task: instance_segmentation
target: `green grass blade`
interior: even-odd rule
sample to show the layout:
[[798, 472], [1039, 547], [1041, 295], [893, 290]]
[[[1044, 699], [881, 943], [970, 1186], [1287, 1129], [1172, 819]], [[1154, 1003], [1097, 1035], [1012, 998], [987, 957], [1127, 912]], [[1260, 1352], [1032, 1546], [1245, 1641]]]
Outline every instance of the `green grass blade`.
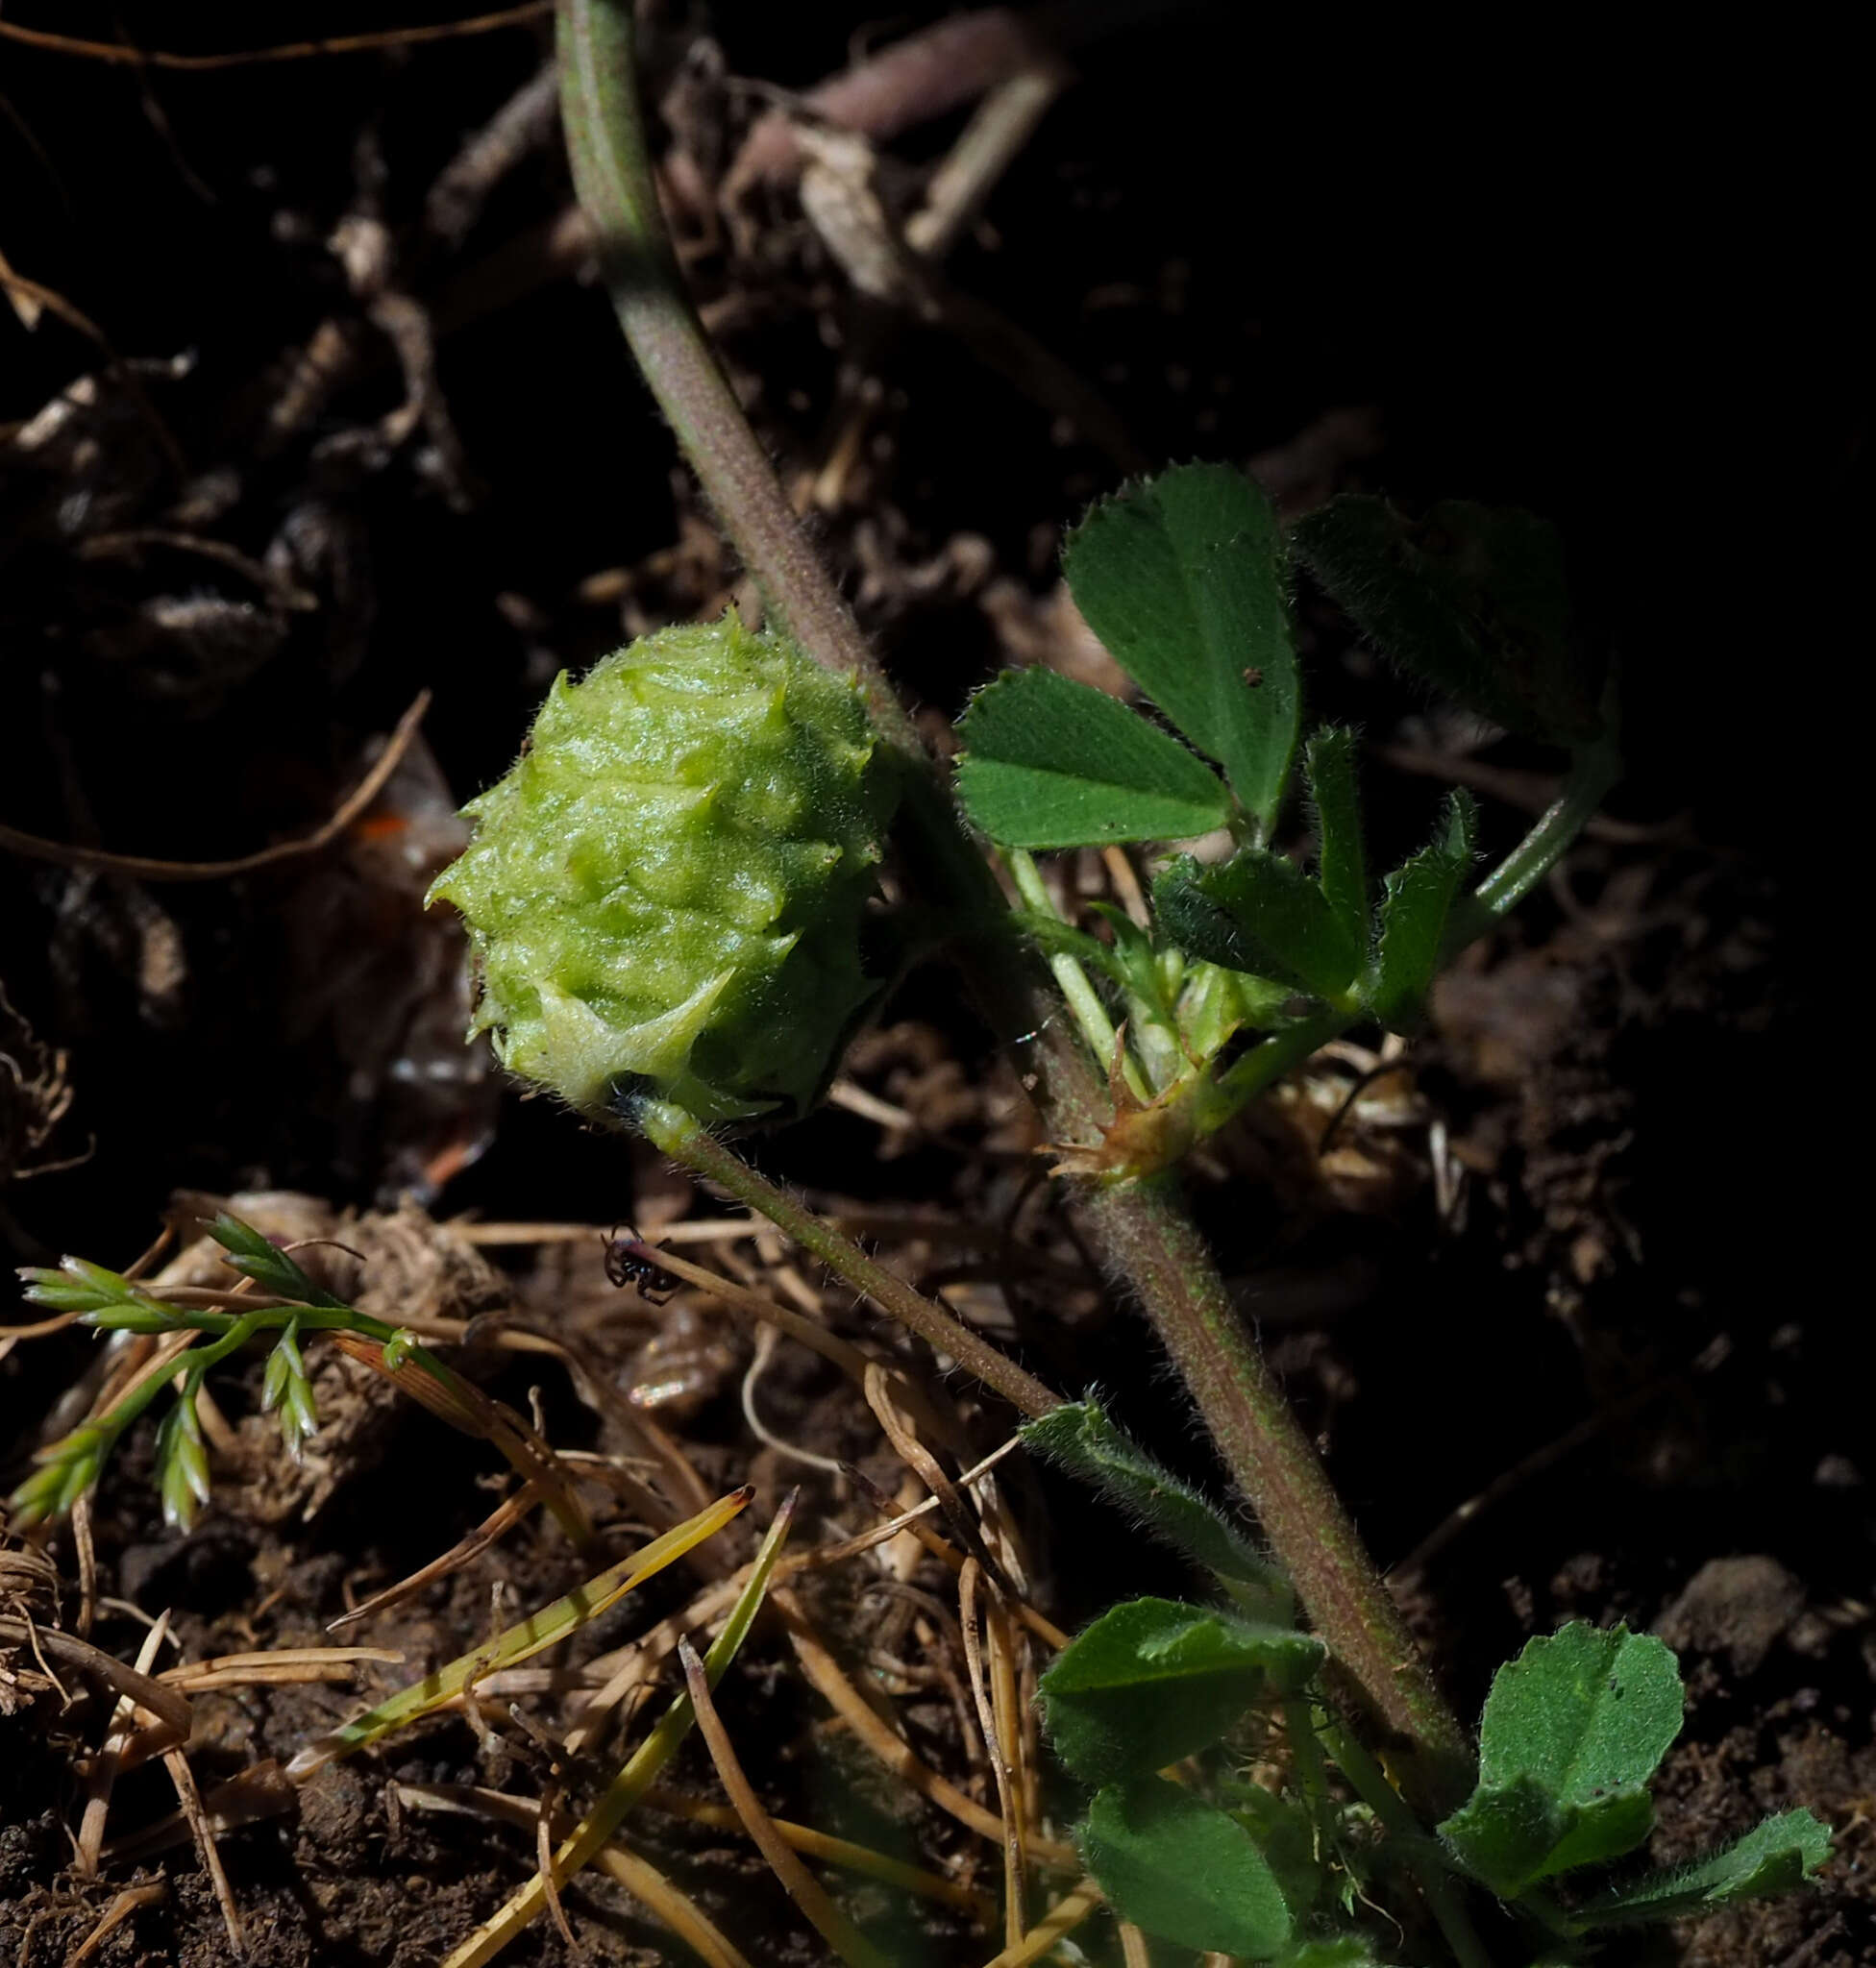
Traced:
[[288, 1775], [298, 1781], [321, 1765], [367, 1746], [460, 1695], [488, 1675], [516, 1664], [566, 1637], [617, 1602], [622, 1596], [726, 1526], [751, 1500], [753, 1490], [746, 1485], [467, 1655], [460, 1657], [347, 1724], [301, 1749], [288, 1765]]
[[[620, 1771], [593, 1809], [555, 1853], [552, 1866], [557, 1886], [592, 1860], [665, 1768], [694, 1724], [695, 1712], [688, 1694], [680, 1694]], [[792, 1493], [779, 1509], [752, 1567], [751, 1575], [723, 1630], [704, 1659], [706, 1678], [713, 1688], [742, 1644], [759, 1610], [793, 1520], [796, 1499]], [[506, 1905], [449, 1956], [443, 1968], [483, 1968], [546, 1907], [546, 1890], [538, 1871]]]

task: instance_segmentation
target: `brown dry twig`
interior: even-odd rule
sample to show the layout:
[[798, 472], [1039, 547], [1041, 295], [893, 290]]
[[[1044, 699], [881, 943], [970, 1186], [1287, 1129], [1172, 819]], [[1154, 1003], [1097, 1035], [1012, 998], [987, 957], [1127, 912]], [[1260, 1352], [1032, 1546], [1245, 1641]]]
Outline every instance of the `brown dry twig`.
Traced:
[[332, 816], [311, 833], [228, 860], [196, 862], [167, 860], [59, 843], [0, 824], [0, 847], [31, 858], [72, 868], [95, 868], [156, 882], [194, 882], [231, 878], [320, 851], [333, 843], [374, 803], [395, 772], [431, 704], [431, 692], [425, 688], [403, 715], [377, 761]]
[[[124, 361], [104, 331], [92, 319], [59, 292], [0, 264], [0, 286], [4, 286], [16, 308], [23, 300], [34, 308], [50, 312], [99, 348], [154, 434], [172, 469], [184, 477], [188, 472], [187, 460], [177, 440], [148, 396], [134, 367]], [[0, 19], [0, 35], [16, 31]]]
[[[990, 8], [953, 15], [803, 92], [801, 106], [827, 123], [883, 140], [975, 99], [1017, 72], [1039, 65], [1039, 43], [1033, 31], [1012, 8]], [[785, 112], [775, 111], [757, 120], [725, 179], [723, 200], [729, 205], [758, 182], [784, 182], [802, 160], [797, 126]]]
[[141, 1907], [161, 1902], [168, 1894], [167, 1881], [157, 1879], [126, 1888], [119, 1892], [85, 1939], [65, 1959], [64, 1968], [84, 1968], [116, 1929]]
[[185, 1749], [177, 1748], [164, 1752], [164, 1762], [176, 1789], [181, 1808], [211, 1882], [233, 1952], [238, 1960], [246, 1956], [246, 1940], [243, 1923], [217, 1846], [214, 1828], [206, 1809]]
[[100, 1681], [152, 1713], [178, 1740], [187, 1740], [193, 1712], [183, 1695], [81, 1638], [12, 1614], [0, 1614], [0, 1642], [22, 1645], [57, 1659], [89, 1678]]
[[[87, 1793], [76, 1848], [77, 1869], [83, 1878], [96, 1877], [111, 1793], [136, 1733], [135, 1705], [127, 1694], [116, 1703], [106, 1740], [87, 1776]], [[165, 1610], [147, 1632], [136, 1661], [136, 1672], [148, 1674], [168, 1630], [169, 1612]]]
[[0, 19], [0, 37], [47, 51], [115, 64], [201, 72], [254, 64], [410, 46], [481, 34], [541, 18], [552, 12], [553, 0], [526, 0], [526, 4], [462, 20], [339, 37], [330, 37], [217, 54], [192, 55], [142, 49], [130, 44], [90, 41]]
[[992, 1673], [986, 1668], [984, 1634], [979, 1624], [979, 1593], [988, 1586], [992, 1652], [1000, 1652], [1007, 1660], [1007, 1627], [995, 1604], [996, 1588], [975, 1558], [969, 1558], [959, 1573], [959, 1624], [974, 1701], [990, 1763], [1003, 1824], [1004, 1903], [1007, 1943], [1020, 1942], [1024, 1929], [1024, 1837], [1007, 1734], [1008, 1712], [1006, 1703], [992, 1693]]
[[[746, 1958], [679, 1887], [616, 1835], [595, 1855], [592, 1864], [605, 1871], [692, 1948], [708, 1968], [751, 1968]], [[565, 1837], [573, 1821], [554, 1811], [544, 1813], [534, 1800], [480, 1786], [399, 1784], [393, 1793], [402, 1805], [418, 1809], [488, 1818], [529, 1831], [549, 1823], [554, 1837]]]
[[[928, 1767], [903, 1739], [887, 1727], [826, 1647], [795, 1594], [788, 1587], [777, 1587], [770, 1600], [779, 1613], [797, 1658], [812, 1685], [827, 1699], [862, 1747], [930, 1803], [1000, 1849], [1005, 1836], [1002, 1821]], [[1040, 1862], [1071, 1870], [1080, 1863], [1072, 1846], [1039, 1836], [1029, 1840], [1029, 1855]]]
[[743, 1770], [714, 1703], [703, 1660], [686, 1638], [678, 1647], [698, 1726], [730, 1802], [746, 1831], [800, 1909], [849, 1968], [893, 1968], [887, 1956], [859, 1931], [814, 1878], [787, 1840], [780, 1835]]
[[539, 1480], [531, 1478], [454, 1546], [328, 1623], [328, 1632], [335, 1633], [389, 1610], [425, 1587], [460, 1569], [495, 1542], [541, 1500], [543, 1492]]

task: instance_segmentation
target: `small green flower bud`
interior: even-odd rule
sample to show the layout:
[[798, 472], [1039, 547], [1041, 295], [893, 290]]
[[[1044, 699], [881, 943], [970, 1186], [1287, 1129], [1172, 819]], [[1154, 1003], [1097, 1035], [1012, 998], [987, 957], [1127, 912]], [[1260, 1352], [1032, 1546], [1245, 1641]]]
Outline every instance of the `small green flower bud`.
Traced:
[[157, 1452], [164, 1517], [171, 1526], [186, 1532], [192, 1525], [198, 1507], [208, 1501], [210, 1488], [208, 1454], [196, 1408], [193, 1385], [185, 1387], [160, 1426]]
[[270, 1354], [264, 1369], [261, 1403], [262, 1413], [272, 1413], [285, 1397], [288, 1386], [295, 1373], [295, 1364], [288, 1350], [290, 1341], [284, 1335]]
[[317, 1432], [318, 1423], [310, 1387], [297, 1340], [298, 1319], [284, 1329], [270, 1354], [264, 1370], [261, 1408], [266, 1413], [278, 1412], [278, 1422], [284, 1447], [297, 1462], [304, 1440]]
[[890, 806], [886, 773], [857, 690], [776, 635], [747, 631], [732, 612], [714, 626], [665, 629], [604, 659], [579, 683], [557, 678], [515, 769], [465, 810], [477, 823], [472, 845], [431, 889], [465, 916], [480, 967], [481, 997], [473, 1030], [489, 1030], [505, 1066], [587, 1112], [601, 1112], [620, 1082], [675, 1101], [704, 1120], [803, 1112], [820, 1094], [843, 1040], [874, 988], [861, 971], [857, 937]]
[[49, 1518], [61, 1517], [94, 1480], [99, 1464], [97, 1457], [70, 1437], [36, 1453], [37, 1468], [15, 1488], [9, 1500], [10, 1529], [19, 1532]]

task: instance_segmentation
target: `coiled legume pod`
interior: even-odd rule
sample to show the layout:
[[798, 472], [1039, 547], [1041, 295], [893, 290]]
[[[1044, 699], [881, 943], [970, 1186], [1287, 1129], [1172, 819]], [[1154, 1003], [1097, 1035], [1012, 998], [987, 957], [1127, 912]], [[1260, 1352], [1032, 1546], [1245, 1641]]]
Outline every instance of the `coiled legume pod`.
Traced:
[[858, 936], [892, 803], [891, 774], [852, 682], [820, 667], [780, 635], [748, 631], [732, 611], [715, 626], [666, 628], [603, 659], [580, 681], [557, 677], [515, 768], [464, 810], [476, 823], [471, 845], [430, 890], [466, 918], [481, 982], [472, 1033], [487, 1029], [504, 1065], [587, 1113], [605, 1111], [620, 1090], [651, 1092], [707, 1120], [801, 1114], [817, 1098], [873, 986], [863, 972]]

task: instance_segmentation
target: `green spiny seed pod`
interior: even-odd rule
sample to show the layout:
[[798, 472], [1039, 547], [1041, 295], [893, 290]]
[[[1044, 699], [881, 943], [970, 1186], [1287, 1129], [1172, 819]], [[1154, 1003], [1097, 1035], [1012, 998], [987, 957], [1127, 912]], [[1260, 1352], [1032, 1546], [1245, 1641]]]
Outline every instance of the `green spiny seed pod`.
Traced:
[[889, 772], [853, 683], [820, 667], [779, 635], [749, 632], [732, 611], [715, 626], [665, 628], [602, 660], [579, 682], [558, 676], [513, 771], [464, 810], [477, 824], [471, 846], [432, 886], [466, 918], [480, 971], [481, 995], [472, 1031], [489, 1030], [505, 1066], [587, 1112], [600, 1112], [620, 1084], [656, 1093], [707, 1120], [803, 1112], [820, 1094], [845, 1036], [875, 988], [861, 972], [858, 934], [892, 801]]

